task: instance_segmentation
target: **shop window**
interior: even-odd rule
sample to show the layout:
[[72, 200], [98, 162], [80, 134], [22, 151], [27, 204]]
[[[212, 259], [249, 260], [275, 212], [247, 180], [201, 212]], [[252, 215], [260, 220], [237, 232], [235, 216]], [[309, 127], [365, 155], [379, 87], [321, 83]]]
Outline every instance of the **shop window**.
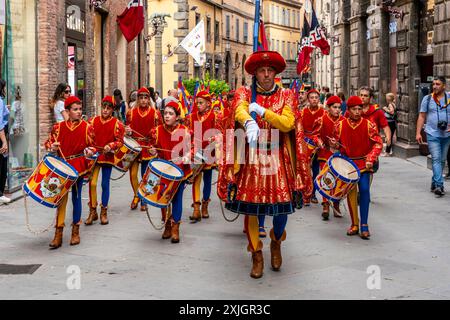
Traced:
[[27, 179], [37, 165], [38, 157], [37, 115], [36, 110], [37, 99], [36, 88], [36, 53], [35, 6], [31, 0], [17, 0], [13, 1], [6, 1], [4, 24], [0, 25], [0, 44], [1, 78], [6, 81], [6, 95], [4, 102], [10, 110], [10, 114], [6, 134], [9, 141], [8, 170], [6, 193], [17, 191]]

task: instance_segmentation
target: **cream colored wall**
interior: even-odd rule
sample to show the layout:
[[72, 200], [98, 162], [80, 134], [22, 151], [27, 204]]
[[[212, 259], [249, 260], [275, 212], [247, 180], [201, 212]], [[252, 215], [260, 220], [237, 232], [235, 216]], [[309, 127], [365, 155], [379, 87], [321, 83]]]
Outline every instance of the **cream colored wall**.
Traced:
[[[178, 5], [172, 0], [148, 0], [149, 34], [151, 34], [153, 31], [150, 21], [151, 14], [156, 13], [168, 13], [172, 16], [165, 19], [168, 25], [164, 30], [162, 37], [162, 55], [168, 55], [167, 43], [172, 45], [171, 49], [173, 50], [178, 44], [177, 40], [174, 36], [174, 30], [178, 30], [178, 22], [173, 19], [174, 15], [178, 9]], [[169, 57], [166, 63], [163, 63], [162, 68], [163, 75], [162, 80], [162, 92], [160, 93], [162, 97], [166, 96], [169, 89], [173, 88], [174, 81], [178, 81], [178, 73], [174, 72], [174, 66], [177, 62], [177, 56], [175, 55]], [[148, 43], [150, 44], [149, 53], [150, 86], [155, 86], [155, 41], [154, 38]]]
[[[263, 6], [263, 15], [266, 28], [266, 33], [269, 43], [269, 49], [276, 51], [283, 54], [284, 58], [294, 60], [296, 55], [296, 50], [297, 42], [299, 42], [301, 33], [300, 31], [301, 21], [299, 18], [303, 13], [298, 6], [299, 1], [264, 1]], [[289, 10], [289, 25], [283, 18], [282, 13], [282, 9]], [[285, 43], [285, 53], [283, 53], [282, 46], [283, 40]], [[288, 52], [288, 43], [290, 43], [290, 56]], [[292, 12], [295, 12], [295, 22], [294, 20]], [[277, 49], [277, 43], [279, 40], [279, 46]], [[278, 12], [276, 9], [278, 6]]]

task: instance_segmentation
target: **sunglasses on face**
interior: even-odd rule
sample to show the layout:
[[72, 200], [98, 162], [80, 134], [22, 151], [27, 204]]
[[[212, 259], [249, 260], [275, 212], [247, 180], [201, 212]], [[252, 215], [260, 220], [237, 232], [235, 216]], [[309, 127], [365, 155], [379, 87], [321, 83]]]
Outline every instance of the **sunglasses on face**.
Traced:
[[150, 99], [149, 98], [149, 96], [147, 95], [139, 95], [138, 98]]
[[65, 94], [69, 94], [72, 92], [69, 90], [65, 90], [64, 92]]

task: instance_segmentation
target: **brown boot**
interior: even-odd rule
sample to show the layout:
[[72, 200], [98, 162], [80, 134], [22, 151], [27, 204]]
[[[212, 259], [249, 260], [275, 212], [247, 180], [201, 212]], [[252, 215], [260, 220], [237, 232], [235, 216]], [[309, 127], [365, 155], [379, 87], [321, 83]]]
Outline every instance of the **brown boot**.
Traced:
[[78, 224], [72, 224], [72, 233], [70, 243], [70, 245], [78, 245], [80, 242], [79, 229], [80, 225]]
[[262, 277], [263, 275], [264, 264], [262, 250], [257, 250], [259, 251], [252, 252], [252, 263], [253, 261], [252, 269], [250, 275], [253, 278], [257, 279]]
[[202, 218], [206, 218], [205, 219], [209, 218], [208, 207], [208, 205], [211, 200], [209, 199], [207, 200], [202, 200], [202, 204], [201, 211]]
[[180, 239], [179, 234], [179, 229], [180, 221], [176, 223], [172, 220], [171, 219], [172, 225], [171, 232], [172, 230], [171, 238], [171, 242], [174, 243], [179, 243]]
[[199, 202], [194, 202], [192, 205], [193, 209], [194, 207], [193, 215], [188, 218], [194, 222], [194, 223], [200, 221], [201, 221], [201, 214], [200, 209], [201, 203]]
[[165, 228], [163, 233], [162, 235], [162, 239], [167, 239], [171, 238], [172, 234], [172, 220], [170, 219], [168, 220], [167, 220], [165, 224]]
[[52, 249], [55, 249], [61, 247], [62, 244], [63, 230], [64, 227], [56, 227], [55, 230], [55, 234], [54, 238], [49, 245]]
[[97, 221], [98, 219], [98, 215], [96, 209], [96, 207], [90, 207], [90, 212], [88, 217], [85, 222], [85, 225], [92, 225], [94, 221]]
[[107, 225], [109, 222], [107, 216], [107, 207], [105, 207], [101, 206], [101, 210], [100, 217], [101, 225]]
[[329, 220], [329, 217], [330, 205], [328, 201], [322, 203], [323, 208], [322, 217], [324, 221]]
[[271, 229], [270, 234], [271, 242], [270, 246], [271, 254], [271, 261], [272, 269], [275, 271], [279, 271], [280, 268], [282, 264], [281, 247], [281, 242], [285, 240], [286, 238], [286, 231], [283, 232], [283, 234], [279, 240], [276, 240], [273, 229]]

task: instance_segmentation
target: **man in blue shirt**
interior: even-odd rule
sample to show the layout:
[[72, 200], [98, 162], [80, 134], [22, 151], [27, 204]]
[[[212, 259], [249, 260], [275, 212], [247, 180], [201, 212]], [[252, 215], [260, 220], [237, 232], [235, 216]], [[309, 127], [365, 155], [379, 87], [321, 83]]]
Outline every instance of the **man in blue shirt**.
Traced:
[[6, 137], [8, 133], [7, 127], [9, 116], [9, 111], [4, 102], [6, 82], [2, 79], [0, 79], [0, 203], [8, 203], [12, 201], [3, 194], [5, 187], [7, 175], [7, 167], [8, 157], [7, 159], [8, 151], [8, 143]]
[[426, 120], [425, 132], [427, 136], [428, 148], [432, 157], [432, 166], [433, 174], [431, 186], [431, 192], [433, 192], [438, 196], [444, 196], [444, 186], [443, 171], [447, 154], [450, 144], [450, 133], [449, 129], [450, 111], [450, 93], [445, 91], [446, 81], [445, 77], [435, 77], [432, 86], [432, 93], [423, 98], [417, 122], [416, 135], [416, 139], [419, 144], [423, 143], [421, 135], [421, 130]]

